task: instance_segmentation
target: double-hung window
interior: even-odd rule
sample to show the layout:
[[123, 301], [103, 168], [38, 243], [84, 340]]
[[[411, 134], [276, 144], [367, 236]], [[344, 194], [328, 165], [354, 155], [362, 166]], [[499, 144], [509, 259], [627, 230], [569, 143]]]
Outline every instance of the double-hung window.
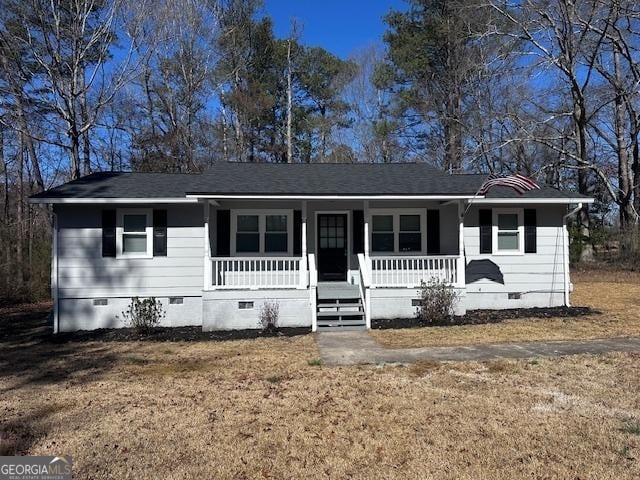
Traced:
[[401, 252], [420, 252], [422, 249], [421, 224], [421, 219], [420, 215], [399, 215], [399, 246], [398, 250]]
[[279, 211], [271, 212], [252, 212], [234, 211], [232, 226], [234, 232], [232, 236], [233, 252], [240, 255], [244, 254], [253, 255], [258, 254], [285, 255], [290, 254], [292, 228], [292, 215], [288, 212]]
[[371, 215], [371, 251], [377, 253], [391, 253], [422, 252], [423, 248], [426, 222], [425, 215], [423, 212], [409, 210], [404, 213], [395, 212], [389, 213], [376, 212]]
[[237, 215], [236, 242], [236, 251], [240, 253], [258, 253], [260, 249], [259, 215]]
[[119, 257], [129, 257], [148, 258], [152, 256], [152, 217], [151, 210], [145, 209], [123, 209], [118, 211], [117, 234], [117, 252]]
[[288, 229], [287, 227], [288, 219], [287, 215], [265, 215], [265, 230], [264, 249], [266, 253], [277, 252], [287, 253], [288, 249]]
[[375, 252], [394, 252], [395, 248], [395, 237], [393, 225], [394, 223], [394, 219], [393, 215], [372, 215], [372, 242], [371, 249]]
[[522, 209], [494, 209], [493, 228], [493, 242], [495, 254], [524, 254], [524, 249], [523, 220], [523, 213]]

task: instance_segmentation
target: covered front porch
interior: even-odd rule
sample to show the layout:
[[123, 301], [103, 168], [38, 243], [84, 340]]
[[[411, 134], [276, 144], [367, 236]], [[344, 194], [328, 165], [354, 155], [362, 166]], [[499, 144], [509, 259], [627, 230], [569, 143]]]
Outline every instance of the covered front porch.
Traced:
[[442, 199], [311, 199], [307, 200], [201, 199], [205, 212], [204, 290], [210, 298], [228, 297], [230, 291], [243, 291], [248, 299], [254, 293], [261, 297], [270, 292], [275, 299], [285, 291], [297, 291], [308, 298], [308, 312], [313, 330], [329, 326], [356, 327], [370, 327], [372, 316], [376, 317], [376, 298], [384, 298], [384, 292], [392, 292], [396, 303], [402, 304], [404, 312], [413, 312], [421, 283], [434, 278], [449, 284], [454, 288], [465, 289], [462, 213], [464, 207], [462, 200]]

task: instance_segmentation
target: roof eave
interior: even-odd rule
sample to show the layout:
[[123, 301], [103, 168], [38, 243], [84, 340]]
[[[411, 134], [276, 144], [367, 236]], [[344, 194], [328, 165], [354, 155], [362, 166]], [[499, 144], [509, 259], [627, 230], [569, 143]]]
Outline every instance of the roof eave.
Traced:
[[187, 193], [186, 197], [193, 199], [237, 199], [266, 200], [270, 199], [277, 200], [359, 200], [461, 200], [473, 199], [473, 195], [446, 194], [424, 195], [418, 195], [406, 194], [402, 195], [396, 194], [297, 194], [215, 194], [193, 193]]
[[584, 203], [589, 204], [594, 203], [595, 199], [588, 197], [554, 197], [536, 198], [532, 197], [526, 198], [521, 198], [513, 197], [511, 198], [477, 198], [469, 200], [469, 204], [573, 204]]
[[116, 197], [104, 197], [100, 198], [82, 197], [33, 197], [29, 199], [29, 203], [34, 204], [162, 204], [185, 203], [196, 203], [199, 201], [194, 198], [178, 197], [138, 197], [134, 198]]

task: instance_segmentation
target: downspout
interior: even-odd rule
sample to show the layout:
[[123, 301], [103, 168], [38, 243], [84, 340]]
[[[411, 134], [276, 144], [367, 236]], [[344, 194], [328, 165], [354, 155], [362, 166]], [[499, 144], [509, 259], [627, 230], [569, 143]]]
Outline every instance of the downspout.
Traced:
[[570, 307], [570, 287], [569, 264], [569, 242], [567, 224], [567, 220], [570, 216], [574, 215], [582, 209], [582, 203], [578, 203], [578, 206], [573, 210], [563, 216], [563, 255], [564, 265], [563, 269], [564, 279], [564, 302], [566, 307]]

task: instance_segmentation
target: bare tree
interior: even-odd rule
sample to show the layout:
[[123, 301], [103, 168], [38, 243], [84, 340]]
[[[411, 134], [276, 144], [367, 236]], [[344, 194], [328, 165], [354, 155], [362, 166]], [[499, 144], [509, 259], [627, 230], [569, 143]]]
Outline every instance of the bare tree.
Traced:
[[[23, 28], [3, 29], [2, 36], [6, 41], [26, 51], [32, 62], [24, 63], [23, 67], [33, 69], [27, 74], [37, 80], [42, 89], [38, 89], [37, 98], [39, 105], [58, 118], [64, 127], [65, 142], [56, 142], [58, 146], [69, 152], [71, 179], [80, 177], [82, 162], [86, 173], [90, 170], [90, 132], [94, 127], [103, 108], [111, 102], [118, 90], [130, 80], [135, 73], [133, 54], [135, 43], [141, 34], [140, 24], [127, 17], [134, 12], [145, 15], [144, 2], [137, 2], [136, 9], [126, 9], [125, 0], [112, 0], [98, 3], [92, 0], [76, 0], [71, 2], [64, 0], [30, 0], [26, 2], [10, 1], [4, 4], [6, 18]], [[121, 53], [119, 62], [114, 61], [111, 50], [117, 36], [120, 43]], [[18, 129], [25, 135], [34, 136], [24, 125], [17, 125]], [[81, 162], [81, 147], [85, 158]]]

